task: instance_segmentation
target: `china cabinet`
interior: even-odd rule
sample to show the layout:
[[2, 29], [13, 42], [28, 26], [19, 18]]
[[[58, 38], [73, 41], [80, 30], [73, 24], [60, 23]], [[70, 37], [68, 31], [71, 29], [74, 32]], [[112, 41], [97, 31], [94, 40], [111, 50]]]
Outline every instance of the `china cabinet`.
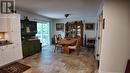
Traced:
[[83, 25], [82, 21], [77, 21], [73, 22], [67, 22], [65, 26], [65, 37], [69, 37], [73, 38], [80, 37], [81, 39], [81, 45], [83, 45]]

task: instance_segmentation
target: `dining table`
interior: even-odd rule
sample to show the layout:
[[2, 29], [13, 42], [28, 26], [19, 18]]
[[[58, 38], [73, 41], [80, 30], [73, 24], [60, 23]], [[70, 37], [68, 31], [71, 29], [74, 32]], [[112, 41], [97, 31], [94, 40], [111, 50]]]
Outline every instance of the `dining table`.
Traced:
[[70, 52], [70, 48], [69, 50], [68, 46], [72, 45], [76, 42], [77, 38], [66, 38], [62, 39], [59, 43], [60, 44], [63, 46], [63, 50], [65, 54], [69, 54]]

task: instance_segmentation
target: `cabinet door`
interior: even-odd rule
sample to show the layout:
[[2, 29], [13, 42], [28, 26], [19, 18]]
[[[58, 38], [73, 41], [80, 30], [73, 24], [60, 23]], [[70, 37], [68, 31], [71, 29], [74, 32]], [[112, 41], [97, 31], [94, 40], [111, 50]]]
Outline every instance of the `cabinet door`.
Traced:
[[1, 17], [0, 20], [0, 32], [7, 32], [8, 28], [7, 30], [7, 18], [3, 17]]
[[21, 35], [20, 22], [20, 17], [18, 15], [14, 15], [16, 16], [11, 17], [9, 21], [10, 23], [10, 30], [12, 30], [8, 33], [10, 33], [10, 41], [13, 43], [21, 43]]
[[3, 58], [2, 53], [3, 49], [1, 45], [0, 50], [0, 66], [4, 65], [3, 64]]
[[1, 53], [2, 53], [1, 49], [2, 50], [0, 46], [0, 65], [1, 67], [2, 61], [2, 54]]
[[29, 48], [28, 44], [29, 46], [28, 42], [24, 42], [22, 45], [23, 56], [24, 58], [29, 56], [30, 52], [29, 53]]
[[10, 31], [10, 41], [13, 43], [21, 43], [21, 32], [16, 31], [12, 31], [11, 33]]
[[5, 64], [9, 63], [15, 60], [13, 60], [14, 54], [13, 56], [14, 51], [13, 53], [13, 49], [12, 45], [6, 45], [8, 46], [4, 46], [3, 50], [4, 48], [3, 52], [2, 56], [3, 54], [4, 64]]
[[7, 64], [20, 59], [22, 58], [22, 50], [18, 44], [17, 46], [14, 44], [10, 44], [12, 45], [2, 46], [0, 49], [0, 66]]
[[40, 48], [41, 44], [40, 46], [40, 40], [36, 40], [38, 41], [34, 42], [35, 46], [34, 45], [36, 53], [41, 51], [41, 46]]
[[29, 46], [29, 55], [31, 56], [35, 54], [35, 47], [33, 46], [36, 46], [31, 43]]
[[9, 20], [8, 19], [10, 26], [10, 30], [13, 31], [21, 31], [20, 26], [20, 19], [19, 15], [14, 15], [12, 16], [11, 16]]
[[22, 57], [22, 48], [20, 44], [14, 44], [13, 46], [13, 50], [14, 54], [13, 52], [14, 57], [14, 61], [21, 59], [22, 59], [23, 55]]

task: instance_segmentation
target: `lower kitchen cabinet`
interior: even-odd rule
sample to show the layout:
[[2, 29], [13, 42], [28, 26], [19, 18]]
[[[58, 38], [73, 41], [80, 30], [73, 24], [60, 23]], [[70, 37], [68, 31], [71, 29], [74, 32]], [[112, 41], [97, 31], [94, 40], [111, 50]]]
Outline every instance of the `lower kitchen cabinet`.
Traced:
[[20, 47], [15, 46], [17, 45], [11, 44], [10, 45], [0, 46], [0, 66], [2, 66], [15, 61], [21, 59], [22, 59], [22, 54], [19, 48]]
[[25, 58], [29, 56], [31, 56], [41, 51], [41, 45], [40, 40], [25, 40], [27, 41], [23, 41], [22, 43], [23, 57]]
[[3, 61], [3, 57], [2, 53], [3, 51], [3, 47], [0, 47], [0, 66], [2, 66]]
[[29, 45], [28, 47], [29, 43], [28, 42], [24, 42], [23, 41], [22, 46], [23, 58], [30, 56], [29, 55]]
[[13, 53], [13, 48], [10, 47], [13, 45], [7, 45], [5, 46], [1, 46], [0, 49], [1, 57], [0, 55], [1, 63], [0, 61], [0, 66], [2, 66], [9, 63], [13, 61], [13, 55], [14, 51]]

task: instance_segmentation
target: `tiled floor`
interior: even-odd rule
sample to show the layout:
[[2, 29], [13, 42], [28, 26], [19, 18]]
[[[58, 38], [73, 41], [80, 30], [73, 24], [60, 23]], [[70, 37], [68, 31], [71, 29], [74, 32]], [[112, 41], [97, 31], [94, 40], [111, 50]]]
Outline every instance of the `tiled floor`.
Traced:
[[55, 52], [55, 53], [53, 52], [54, 46], [46, 46], [48, 47], [44, 47], [41, 53], [36, 54], [30, 57], [28, 57], [24, 59], [19, 61], [19, 62], [29, 66], [31, 66], [31, 68], [23, 73], [94, 73], [94, 71], [95, 71], [97, 67], [96, 66], [96, 62], [93, 54], [91, 53], [89, 53], [85, 50], [84, 49], [81, 53], [80, 51], [80, 55], [76, 55], [75, 53], [69, 54], [71, 55], [64, 54], [59, 51]]

